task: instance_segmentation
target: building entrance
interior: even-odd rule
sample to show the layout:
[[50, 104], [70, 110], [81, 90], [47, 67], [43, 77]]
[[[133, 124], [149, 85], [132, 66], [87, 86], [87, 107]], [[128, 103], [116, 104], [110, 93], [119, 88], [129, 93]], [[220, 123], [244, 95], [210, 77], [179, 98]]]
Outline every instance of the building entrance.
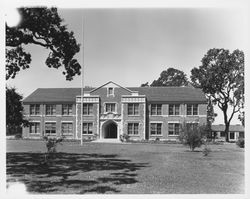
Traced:
[[103, 133], [104, 132], [103, 138], [105, 139], [106, 138], [117, 138], [117, 124], [115, 122], [111, 121], [109, 122], [106, 124], [105, 123], [104, 129]]

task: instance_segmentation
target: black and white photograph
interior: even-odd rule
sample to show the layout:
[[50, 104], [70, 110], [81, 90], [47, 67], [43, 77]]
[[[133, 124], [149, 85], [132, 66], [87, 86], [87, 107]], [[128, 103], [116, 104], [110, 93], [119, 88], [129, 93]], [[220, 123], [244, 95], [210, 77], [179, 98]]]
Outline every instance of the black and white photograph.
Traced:
[[5, 197], [38, 196], [44, 198], [51, 196], [112, 197], [173, 197], [204, 198], [212, 197], [229, 198], [249, 198], [247, 188], [248, 159], [245, 144], [248, 137], [245, 124], [247, 106], [245, 74], [247, 70], [249, 43], [249, 5], [246, 0], [234, 1], [176, 1], [148, 1], [136, 3], [122, 1], [118, 4], [111, 0], [101, 4], [97, 1], [70, 1], [50, 3], [32, 3], [24, 1], [4, 1], [3, 14], [3, 31], [1, 86], [1, 101], [4, 106], [1, 115], [2, 144], [3, 192]]

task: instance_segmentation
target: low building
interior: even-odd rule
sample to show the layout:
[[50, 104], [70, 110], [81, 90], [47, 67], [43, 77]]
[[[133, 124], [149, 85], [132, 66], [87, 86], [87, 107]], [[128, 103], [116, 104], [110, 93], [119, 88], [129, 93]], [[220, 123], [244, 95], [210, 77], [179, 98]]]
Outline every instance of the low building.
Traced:
[[63, 136], [69, 139], [97, 139], [102, 140], [106, 139], [119, 140], [121, 135], [126, 134], [132, 139], [143, 140], [153, 140], [157, 139], [164, 140], [174, 140], [178, 137], [181, 126], [184, 122], [189, 125], [202, 125], [206, 124], [207, 112], [207, 101], [204, 94], [200, 89], [196, 89], [192, 87], [135, 87], [125, 88], [111, 81], [97, 88], [84, 88], [84, 93], [81, 97], [81, 88], [39, 88], [26, 98], [23, 101], [26, 118], [30, 121], [30, 126], [23, 129], [23, 138], [40, 138], [45, 135], [52, 136]]
[[[229, 142], [234, 142], [238, 140], [239, 137], [244, 138], [244, 127], [241, 125], [230, 125], [228, 134]], [[217, 140], [225, 141], [225, 134], [224, 129], [225, 131], [225, 125], [221, 124], [219, 125], [212, 125], [211, 130], [212, 128], [212, 133], [214, 138]]]

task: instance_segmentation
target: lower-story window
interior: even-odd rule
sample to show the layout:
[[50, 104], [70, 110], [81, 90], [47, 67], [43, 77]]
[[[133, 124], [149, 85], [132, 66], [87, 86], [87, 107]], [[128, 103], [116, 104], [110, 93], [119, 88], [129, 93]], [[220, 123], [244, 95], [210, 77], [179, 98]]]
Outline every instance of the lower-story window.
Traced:
[[73, 133], [73, 124], [69, 122], [63, 122], [61, 127], [62, 129], [62, 135], [72, 135]]
[[55, 135], [56, 133], [56, 122], [46, 122], [45, 125], [45, 134], [48, 135]]
[[31, 122], [29, 126], [29, 133], [34, 134], [39, 134], [40, 132], [40, 123], [38, 122]]
[[89, 122], [87, 123], [83, 123], [83, 134], [93, 134], [93, 123]]
[[139, 123], [128, 123], [128, 135], [138, 135], [139, 133]]
[[153, 135], [161, 135], [162, 133], [162, 123], [151, 123], [150, 126], [150, 134]]
[[169, 123], [168, 126], [168, 134], [171, 135], [179, 135], [180, 129], [180, 124], [178, 123]]

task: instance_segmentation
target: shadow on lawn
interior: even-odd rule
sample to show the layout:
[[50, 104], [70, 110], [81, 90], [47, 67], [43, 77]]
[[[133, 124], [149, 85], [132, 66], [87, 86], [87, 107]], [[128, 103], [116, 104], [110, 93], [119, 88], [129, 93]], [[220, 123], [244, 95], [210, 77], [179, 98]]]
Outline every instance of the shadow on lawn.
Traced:
[[[117, 185], [136, 183], [138, 181], [134, 178], [138, 175], [133, 172], [148, 165], [145, 163], [134, 163], [127, 159], [118, 159], [117, 155], [87, 154], [58, 153], [56, 157], [53, 159], [53, 163], [48, 166], [47, 164], [43, 164], [44, 158], [44, 154], [40, 153], [7, 153], [7, 175], [11, 177], [8, 181], [12, 179], [17, 179], [25, 183], [29, 192], [44, 193], [48, 193], [64, 191], [67, 189], [71, 189], [71, 191], [79, 193], [87, 193], [89, 192], [100, 193], [110, 192], [117, 193], [121, 191], [116, 190]], [[119, 171], [115, 173], [111, 173], [110, 176], [100, 177], [93, 180], [80, 180], [78, 175], [91, 171], [105, 171], [103, 170]], [[99, 185], [103, 183], [108, 183], [109, 186]], [[116, 187], [110, 187], [110, 184], [115, 185]]]

